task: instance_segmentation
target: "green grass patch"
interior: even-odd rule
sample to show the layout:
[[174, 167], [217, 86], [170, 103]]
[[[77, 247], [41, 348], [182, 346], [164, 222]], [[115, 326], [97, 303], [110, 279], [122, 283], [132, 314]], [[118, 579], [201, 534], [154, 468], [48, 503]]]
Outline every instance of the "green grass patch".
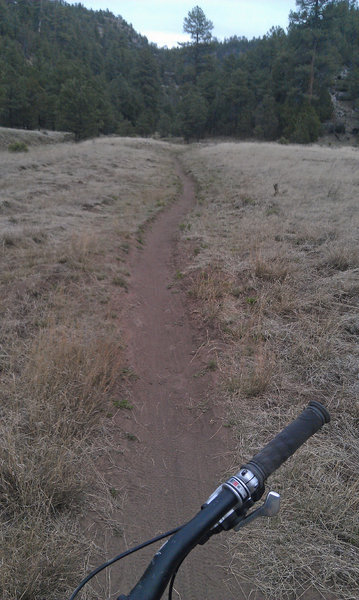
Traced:
[[8, 151], [11, 152], [15, 153], [18, 152], [27, 152], [30, 150], [29, 149], [26, 143], [19, 141], [15, 142], [13, 142], [8, 145]]

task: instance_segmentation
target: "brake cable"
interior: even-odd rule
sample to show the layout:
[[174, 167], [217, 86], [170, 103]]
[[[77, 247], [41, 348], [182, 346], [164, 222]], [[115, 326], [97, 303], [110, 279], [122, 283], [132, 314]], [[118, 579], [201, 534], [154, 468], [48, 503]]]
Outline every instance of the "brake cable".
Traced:
[[125, 557], [138, 551], [148, 546], [174, 534], [178, 532], [184, 526], [182, 525], [180, 526], [140, 544], [137, 546], [126, 551], [107, 561], [87, 575], [81, 582], [70, 597], [70, 600], [74, 600], [74, 599], [84, 586], [94, 577], [103, 570]]
[[179, 570], [183, 563], [185, 559], [183, 559], [179, 564], [173, 574], [169, 585], [168, 594], [168, 600], [172, 600], [172, 595], [174, 587], [174, 583]]

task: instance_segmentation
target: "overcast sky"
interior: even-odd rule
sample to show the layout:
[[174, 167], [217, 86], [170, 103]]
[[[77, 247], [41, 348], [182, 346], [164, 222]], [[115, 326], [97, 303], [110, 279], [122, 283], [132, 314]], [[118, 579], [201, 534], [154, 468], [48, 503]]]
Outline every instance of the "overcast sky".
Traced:
[[[122, 16], [128, 23], [132, 24], [135, 30], [148, 38], [148, 40], [162, 46], [166, 45], [170, 47], [175, 46], [177, 42], [189, 40], [188, 36], [183, 33], [183, 19], [194, 6], [199, 5], [203, 10], [207, 18], [213, 22], [214, 26], [213, 35], [220, 40], [236, 35], [250, 38], [264, 36], [272, 26], [281, 26], [284, 30], [288, 25], [288, 17], [290, 10], [295, 9], [295, 0], [132, 0], [82, 0], [81, 4], [87, 8], [91, 8], [95, 10], [104, 10], [108, 9], [117, 16]], [[75, 0], [66, 0], [72, 4], [79, 3]]]

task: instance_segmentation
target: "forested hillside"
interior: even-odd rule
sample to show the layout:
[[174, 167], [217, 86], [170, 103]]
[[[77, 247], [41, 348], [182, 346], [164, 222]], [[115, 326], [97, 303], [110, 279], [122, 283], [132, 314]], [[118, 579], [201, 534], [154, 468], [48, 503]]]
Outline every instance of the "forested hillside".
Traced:
[[323, 130], [323, 124], [332, 120], [332, 128], [343, 131], [343, 124], [333, 119], [333, 92], [340, 76], [340, 93], [351, 109], [359, 109], [359, 10], [356, 0], [297, 0], [297, 11], [291, 13], [288, 32], [275, 27], [264, 37], [251, 40], [238, 36], [221, 42], [211, 37], [213, 26], [198, 6], [185, 17], [184, 26], [193, 40], [180, 48], [160, 49], [135, 32], [122, 17], [116, 17], [108, 11], [90, 11], [79, 5], [70, 5], [62, 0], [0, 0], [0, 125], [8, 127], [59, 129], [72, 131], [78, 139], [99, 134], [181, 135], [188, 139], [198, 139], [205, 135], [217, 136], [254, 137], [270, 140], [280, 139], [303, 143], [315, 141]]

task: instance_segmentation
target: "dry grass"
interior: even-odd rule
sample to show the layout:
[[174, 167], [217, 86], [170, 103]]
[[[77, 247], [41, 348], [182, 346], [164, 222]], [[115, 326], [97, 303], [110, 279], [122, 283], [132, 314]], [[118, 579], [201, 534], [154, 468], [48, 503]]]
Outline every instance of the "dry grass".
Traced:
[[[182, 280], [190, 288], [195, 310], [213, 336], [221, 338], [216, 364], [239, 448], [233, 464], [239, 466], [315, 397], [327, 404], [333, 416], [332, 425], [314, 439], [272, 479], [273, 484], [283, 495], [281, 519], [251, 528], [250, 535], [231, 540], [232, 570], [237, 577], [247, 576], [262, 598], [318, 597], [352, 600], [357, 597], [359, 547], [358, 532], [358, 335], [359, 272], [357, 199], [359, 157], [356, 150], [232, 143], [186, 147], [183, 156], [199, 183], [198, 205], [182, 230], [184, 240], [194, 250], [192, 263]], [[159, 142], [112, 138], [73, 144], [31, 148], [27, 154], [0, 153], [0, 307], [1, 317], [0, 354], [1, 384], [0, 481], [1, 557], [0, 593], [3, 600], [37, 600], [63, 597], [78, 580], [94, 548], [79, 532], [78, 520], [89, 507], [98, 511], [90, 470], [97, 432], [109, 406], [114, 407], [124, 360], [119, 315], [129, 276], [127, 258], [132, 245], [141, 246], [144, 226], [178, 191], [168, 145]]]
[[1, 127], [0, 128], [0, 150], [7, 150], [10, 144], [22, 144], [26, 146], [30, 146], [57, 143], [73, 139], [73, 134], [64, 132], [46, 131], [34, 131]]
[[78, 580], [91, 545], [80, 531], [73, 518], [85, 508], [86, 495], [96, 483], [95, 476], [89, 467], [92, 461], [92, 441], [99, 423], [98, 417], [115, 386], [123, 359], [116, 339], [79, 339], [80, 333], [73, 328], [69, 331], [58, 328], [41, 331], [30, 347], [21, 375], [16, 378], [3, 407], [0, 434], [0, 508], [3, 525], [1, 541], [3, 554], [6, 558], [0, 581], [1, 597], [5, 599], [46, 597], [57, 598]]
[[[32, 147], [27, 154], [0, 153], [0, 282], [1, 292], [0, 367], [2, 378], [0, 389], [0, 538], [1, 556], [0, 595], [3, 600], [57, 599], [66, 596], [88, 567], [89, 555], [97, 551], [82, 532], [78, 522], [88, 509], [97, 512], [101, 509], [95, 492], [104, 493], [107, 481], [93, 472], [93, 457], [106, 448], [104, 421], [119, 395], [126, 358], [121, 336], [121, 306], [130, 274], [126, 262], [131, 246], [135, 245], [147, 222], [176, 195], [178, 188], [167, 146], [157, 142], [111, 138], [82, 143]], [[104, 496], [103, 504], [111, 501]]]
[[[196, 251], [183, 280], [196, 299], [195, 310], [208, 325], [208, 314], [212, 315], [212, 336], [221, 336], [223, 350], [217, 360], [229, 409], [229, 421], [238, 440], [237, 466], [244, 462], [305, 406], [310, 399], [320, 399], [332, 413], [332, 425], [314, 439], [273, 478], [271, 484], [282, 492], [283, 504], [280, 520], [254, 526], [248, 534], [231, 540], [232, 572], [239, 578], [247, 577], [261, 598], [317, 598], [354, 600], [357, 596], [359, 554], [357, 481], [359, 468], [358, 426], [359, 422], [358, 384], [359, 228], [357, 197], [359, 155], [357, 150], [349, 148], [338, 149], [247, 143], [225, 143], [196, 145], [182, 157], [199, 183], [198, 202], [183, 236]], [[198, 281], [203, 285], [203, 273], [212, 273], [215, 266], [216, 279], [205, 278], [206, 293], [199, 293]]]
[[224, 277], [221, 269], [214, 266], [203, 270], [198, 270], [191, 276], [189, 294], [196, 300], [201, 302], [202, 310], [202, 317], [206, 323], [209, 323], [213, 325], [216, 318], [220, 312], [222, 307], [221, 300], [228, 290], [229, 282], [226, 277]]
[[[335, 418], [330, 435], [319, 434], [300, 451], [300, 455], [282, 468], [281, 472], [272, 477], [271, 486], [282, 494], [282, 504], [280, 516], [272, 520], [258, 522], [251, 527], [249, 544], [245, 539], [245, 534], [230, 541], [230, 551], [233, 557], [232, 569], [237, 577], [246, 579], [251, 584], [255, 583], [260, 597], [269, 598], [357, 598], [358, 564], [358, 535], [357, 518], [359, 506], [358, 483], [355, 473], [359, 458], [358, 450], [357, 423], [354, 416], [345, 414], [339, 419]], [[243, 417], [237, 431], [240, 446], [255, 449], [270, 439], [274, 431], [278, 430], [297, 414], [293, 407], [283, 408], [278, 405], [267, 407], [263, 404], [254, 407], [252, 403], [244, 403]], [[341, 438], [345, 431], [345, 439]]]
[[45, 516], [32, 511], [19, 515], [19, 520], [10, 527], [2, 526], [0, 536], [0, 542], [5, 551], [0, 577], [0, 587], [4, 600], [35, 598], [51, 598], [68, 597], [69, 585], [75, 585], [82, 570], [84, 556], [88, 551], [88, 544], [76, 527], [72, 518], [67, 517], [57, 518]]

